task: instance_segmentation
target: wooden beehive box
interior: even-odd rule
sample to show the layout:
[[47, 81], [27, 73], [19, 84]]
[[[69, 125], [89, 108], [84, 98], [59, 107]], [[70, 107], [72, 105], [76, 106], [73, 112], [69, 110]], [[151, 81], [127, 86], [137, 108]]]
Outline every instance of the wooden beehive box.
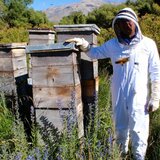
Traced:
[[[76, 37], [80, 38], [84, 38], [92, 45], [97, 45], [97, 34], [101, 33], [100, 32], [100, 29], [94, 24], [83, 24], [79, 25], [54, 25], [54, 28], [56, 32], [57, 36], [57, 41], [59, 42], [63, 42], [67, 39], [73, 38]], [[84, 81], [90, 80], [89, 81], [93, 80], [97, 80], [98, 82], [98, 61], [94, 59], [94, 60], [89, 58], [85, 53], [81, 52], [80, 63], [81, 79], [83, 84], [83, 80]], [[86, 87], [87, 82], [84, 82], [85, 87], [83, 88], [87, 88]], [[90, 83], [89, 85], [93, 84], [93, 83], [94, 82], [88, 82]], [[97, 82], [94, 84], [98, 84]], [[96, 88], [98, 88], [97, 86]]]
[[78, 24], [74, 25], [76, 24], [72, 25], [54, 25], [54, 30], [56, 31], [57, 37], [57, 41], [60, 42], [64, 42], [66, 39], [71, 38], [79, 37], [80, 38], [85, 38], [89, 43], [94, 44], [96, 45], [97, 43], [97, 34], [101, 33], [100, 32], [100, 29], [96, 26], [98, 25], [92, 24], [80, 24], [76, 25]]
[[[80, 61], [80, 69], [81, 79], [82, 97], [83, 103], [84, 109], [83, 107], [84, 113], [84, 123], [86, 127], [87, 125], [89, 117], [88, 119], [89, 109], [91, 105], [94, 109], [96, 98], [98, 91], [99, 78], [98, 77], [98, 62], [96, 59], [92, 59], [87, 56], [86, 53], [81, 52]], [[100, 29], [94, 24], [82, 24], [80, 25], [54, 25], [54, 30], [56, 31], [57, 35], [57, 41], [59, 42], [63, 42], [67, 39], [74, 38], [74, 37], [83, 38], [87, 40], [91, 45], [96, 46], [97, 44], [97, 34], [101, 33], [100, 32]]]
[[8, 95], [16, 95], [16, 80], [14, 80], [18, 77], [20, 77], [27, 74], [27, 67], [26, 56], [25, 51], [26, 43], [12, 43], [10, 44], [0, 44], [0, 91], [3, 92]]
[[[63, 128], [63, 124], [59, 112], [60, 110], [64, 110], [66, 115], [71, 109], [75, 109], [75, 116], [77, 120], [79, 131], [79, 136], [82, 136], [83, 132], [83, 111], [81, 97], [81, 90], [79, 70], [79, 66], [77, 52], [79, 51], [75, 47], [74, 43], [67, 44], [59, 43], [54, 43], [56, 44], [43, 45], [27, 46], [28, 52], [31, 56], [31, 63], [32, 69], [31, 73], [33, 92], [33, 98], [37, 121], [41, 123], [40, 118], [41, 116], [45, 116], [57, 127], [61, 130]], [[70, 102], [74, 101], [74, 105]]]
[[53, 30], [47, 29], [38, 29], [40, 28], [35, 29], [37, 28], [33, 29], [35, 28], [28, 30], [29, 34], [29, 44], [31, 45], [46, 44], [53, 44], [55, 40], [55, 32]]

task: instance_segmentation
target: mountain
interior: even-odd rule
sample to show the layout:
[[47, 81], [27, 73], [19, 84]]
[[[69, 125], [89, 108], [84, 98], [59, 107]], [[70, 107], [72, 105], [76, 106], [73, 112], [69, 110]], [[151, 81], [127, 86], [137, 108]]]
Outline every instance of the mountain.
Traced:
[[[108, 3], [115, 3], [115, 0], [82, 0], [78, 3], [75, 3], [69, 4], [62, 6], [49, 7], [47, 10], [44, 10], [44, 14], [45, 12], [47, 16], [50, 21], [54, 22], [58, 22], [63, 18], [61, 17], [67, 16], [73, 12], [80, 11], [84, 13], [85, 14], [86, 14], [99, 7], [103, 4]], [[121, 3], [123, 1], [124, 3], [124, 0], [117, 0], [116, 3]]]

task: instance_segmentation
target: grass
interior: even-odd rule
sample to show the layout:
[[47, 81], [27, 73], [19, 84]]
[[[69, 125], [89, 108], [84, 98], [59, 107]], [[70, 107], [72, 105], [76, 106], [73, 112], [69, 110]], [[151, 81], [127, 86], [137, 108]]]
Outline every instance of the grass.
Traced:
[[[78, 131], [77, 124], [71, 121], [73, 114], [69, 114], [65, 122], [65, 126], [63, 131], [61, 134], [55, 127], [46, 117], [41, 117], [41, 120], [44, 125], [43, 126], [33, 123], [32, 130], [32, 142], [27, 142], [27, 138], [25, 132], [23, 124], [19, 118], [18, 112], [16, 112], [16, 117], [6, 106], [5, 97], [1, 93], [0, 104], [0, 159], [3, 160], [112, 160], [120, 160], [120, 155], [117, 148], [118, 148], [114, 142], [114, 136], [112, 118], [111, 102], [110, 85], [109, 77], [104, 74], [102, 74], [100, 78], [100, 82], [98, 98], [96, 97], [96, 106], [90, 106], [91, 111], [90, 118], [90, 122], [87, 128], [85, 137], [78, 138]], [[160, 136], [159, 132], [160, 128], [160, 110], [156, 112], [151, 114], [150, 131], [149, 143], [146, 160], [160, 160]], [[95, 107], [94, 119], [92, 116], [92, 108]], [[70, 111], [74, 112], [73, 110], [74, 106], [70, 106]]]

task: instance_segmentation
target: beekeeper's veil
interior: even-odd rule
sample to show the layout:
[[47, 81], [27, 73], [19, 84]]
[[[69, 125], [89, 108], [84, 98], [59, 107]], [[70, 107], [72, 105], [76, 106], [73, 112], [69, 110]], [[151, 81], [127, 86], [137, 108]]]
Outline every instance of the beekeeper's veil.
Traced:
[[112, 28], [113, 28], [118, 39], [120, 43], [125, 44], [127, 44], [127, 42], [125, 42], [125, 41], [121, 36], [121, 34], [117, 25], [116, 22], [119, 19], [126, 19], [130, 20], [134, 22], [136, 26], [136, 36], [135, 34], [134, 38], [131, 39], [129, 45], [132, 45], [138, 43], [142, 38], [142, 36], [140, 28], [138, 23], [138, 19], [136, 13], [130, 8], [125, 8], [121, 10], [117, 13], [117, 14], [113, 20], [112, 24]]

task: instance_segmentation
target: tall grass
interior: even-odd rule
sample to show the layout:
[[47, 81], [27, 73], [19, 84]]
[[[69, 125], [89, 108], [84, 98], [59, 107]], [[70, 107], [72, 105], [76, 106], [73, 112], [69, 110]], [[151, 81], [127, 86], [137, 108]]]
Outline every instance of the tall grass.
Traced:
[[145, 159], [150, 160], [160, 160], [160, 109], [157, 110], [157, 111], [150, 114], [150, 128], [149, 141], [148, 139], [149, 144], [147, 152], [147, 158]]
[[[85, 133], [86, 133], [84, 137], [79, 138], [77, 124], [72, 122], [73, 116], [74, 108], [74, 103], [71, 104], [70, 109], [70, 114], [66, 115], [65, 126], [63, 132], [59, 132], [57, 128], [45, 117], [41, 117], [41, 120], [44, 126], [34, 123], [33, 122], [32, 131], [32, 142], [27, 142], [27, 138], [25, 132], [23, 124], [19, 118], [17, 111], [15, 116], [6, 106], [5, 97], [1, 93], [0, 102], [0, 159], [3, 160], [112, 160], [120, 160], [120, 155], [118, 151], [118, 148], [114, 142], [114, 135], [112, 119], [110, 84], [109, 77], [104, 74], [100, 75], [100, 82], [99, 91], [98, 95], [95, 95], [95, 105], [90, 105], [90, 121]], [[160, 128], [160, 111], [151, 114], [149, 145], [146, 160], [160, 160], [160, 136], [159, 132]], [[94, 114], [92, 112], [94, 107]]]
[[16, 157], [16, 153], [23, 152], [23, 157], [27, 156], [27, 151], [28, 153], [27, 146], [27, 142], [24, 133], [24, 129], [22, 123], [17, 119], [16, 118], [10, 110], [6, 107], [6, 103], [5, 98], [3, 94], [1, 94], [0, 99], [0, 111], [1, 109], [0, 118], [0, 159], [6, 159], [4, 160], [11, 159], [14, 157]]

